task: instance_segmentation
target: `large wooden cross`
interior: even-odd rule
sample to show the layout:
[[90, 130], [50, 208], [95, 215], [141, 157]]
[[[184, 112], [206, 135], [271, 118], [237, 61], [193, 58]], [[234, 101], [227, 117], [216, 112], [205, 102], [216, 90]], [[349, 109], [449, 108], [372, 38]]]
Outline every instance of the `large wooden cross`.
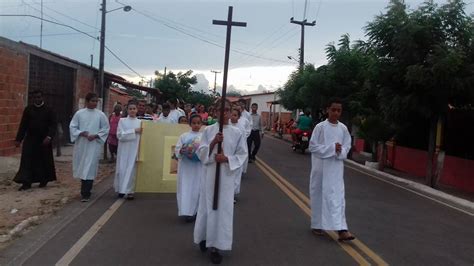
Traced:
[[[229, 58], [231, 38], [231, 34], [232, 26], [246, 27], [246, 22], [238, 22], [232, 21], [233, 7], [229, 5], [228, 12], [228, 17], [227, 21], [217, 20], [213, 20], [213, 25], [223, 25], [227, 26], [226, 42], [225, 51], [225, 56], [223, 76], [223, 80], [222, 91], [220, 112], [219, 125], [219, 132], [223, 133], [224, 115], [226, 101], [227, 79], [228, 72]], [[214, 191], [213, 206], [213, 210], [217, 210], [218, 206], [219, 191], [220, 177], [220, 163], [217, 163], [216, 170]], [[218, 154], [222, 152], [222, 143], [218, 143]]]

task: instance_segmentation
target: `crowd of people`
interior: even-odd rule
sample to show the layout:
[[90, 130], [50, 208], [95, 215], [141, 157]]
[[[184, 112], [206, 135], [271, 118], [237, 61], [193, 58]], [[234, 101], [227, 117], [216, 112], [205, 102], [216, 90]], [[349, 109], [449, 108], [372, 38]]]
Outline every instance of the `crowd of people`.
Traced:
[[[206, 111], [203, 104], [185, 104], [180, 108], [178, 101], [170, 100], [159, 107], [148, 105], [142, 100], [131, 100], [124, 106], [116, 104], [109, 118], [101, 111], [97, 109], [98, 99], [97, 94], [89, 93], [85, 98], [86, 106], [75, 113], [70, 123], [70, 139], [74, 142], [73, 163], [73, 177], [81, 180], [81, 201], [88, 202], [91, 197], [94, 179], [97, 175], [99, 157], [104, 143], [108, 144], [110, 153], [116, 158], [116, 168], [114, 182], [114, 188], [119, 198], [134, 200], [136, 164], [141, 136], [144, 132], [141, 121], [147, 120], [151, 122], [172, 124], [180, 123], [189, 125], [189, 131], [181, 135], [175, 147], [173, 158], [178, 161], [177, 184], [177, 198], [178, 216], [182, 216], [186, 222], [195, 222], [194, 233], [194, 241], [204, 253], [210, 248], [210, 258], [212, 263], [221, 263], [222, 259], [221, 250], [231, 250], [233, 235], [233, 213], [241, 188], [242, 175], [246, 173], [248, 163], [255, 161], [263, 133], [262, 117], [257, 113], [258, 105], [253, 102], [250, 113], [246, 109], [246, 102], [242, 101], [235, 104], [219, 99]], [[355, 239], [347, 230], [345, 218], [345, 208], [343, 174], [343, 162], [350, 148], [350, 136], [345, 126], [338, 121], [342, 110], [342, 103], [338, 100], [332, 100], [328, 106], [328, 119], [317, 125], [312, 134], [309, 149], [312, 154], [312, 164], [310, 190], [312, 215], [311, 226], [313, 233], [320, 235], [326, 230], [337, 230], [341, 241]], [[39, 182], [41, 187], [45, 187], [49, 181], [55, 180], [55, 173], [51, 142], [55, 132], [54, 112], [43, 104], [42, 92], [33, 92], [33, 104], [25, 109], [17, 138], [18, 147], [24, 139], [21, 165], [15, 181], [22, 184], [20, 190], [30, 189], [32, 183]], [[218, 189], [218, 209], [213, 208], [215, 178], [218, 165], [221, 178]], [[299, 124], [305, 127], [309, 126], [310, 121], [304, 117]], [[221, 132], [219, 122], [223, 123]], [[220, 112], [222, 104], [225, 108]]]

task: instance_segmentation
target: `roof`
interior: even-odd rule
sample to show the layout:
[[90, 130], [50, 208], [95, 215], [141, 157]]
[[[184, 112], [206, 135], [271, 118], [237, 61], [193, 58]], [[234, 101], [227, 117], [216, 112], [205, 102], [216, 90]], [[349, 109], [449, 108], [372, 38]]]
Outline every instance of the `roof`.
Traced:
[[275, 94], [275, 92], [266, 92], [264, 93], [247, 94], [242, 96], [247, 96], [251, 97], [253, 96], [268, 95]]
[[114, 92], [121, 95], [128, 95], [128, 93], [127, 93], [124, 91], [123, 91], [120, 89], [114, 87], [110, 87], [109, 90], [112, 92]]
[[117, 78], [117, 76], [111, 76], [106, 78], [111, 81], [122, 85], [128, 88], [136, 89], [138, 90], [145, 91], [151, 94], [160, 95], [162, 94], [160, 90], [156, 88], [153, 88], [141, 86], [127, 81], [124, 79], [120, 77]]
[[237, 102], [241, 99], [247, 100], [251, 98], [250, 97], [242, 96], [226, 96], [226, 99], [233, 103], [233, 102]]
[[[98, 69], [87, 64], [81, 62], [59, 54], [53, 52], [48, 50], [43, 49], [35, 45], [30, 44], [20, 41], [21, 42], [16, 42], [12, 40], [2, 37], [0, 37], [0, 41], [3, 40], [13, 46], [21, 46], [24, 48], [37, 51], [43, 53], [56, 57], [69, 62], [76, 65], [86, 68], [98, 73]], [[162, 93], [157, 89], [142, 86], [129, 82], [124, 78], [118, 75], [108, 72], [104, 71], [104, 79], [115, 82], [120, 84], [126, 87], [148, 92], [156, 95], [160, 95]]]

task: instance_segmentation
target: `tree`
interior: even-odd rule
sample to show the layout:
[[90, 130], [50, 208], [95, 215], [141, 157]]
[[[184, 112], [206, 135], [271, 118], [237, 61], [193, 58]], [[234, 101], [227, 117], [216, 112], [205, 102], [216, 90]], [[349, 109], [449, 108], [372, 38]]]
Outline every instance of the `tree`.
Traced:
[[426, 174], [426, 183], [434, 187], [436, 185], [433, 176], [433, 160], [434, 156], [437, 124], [443, 119], [448, 109], [448, 104], [461, 105], [473, 102], [473, 76], [474, 72], [473, 61], [473, 36], [474, 28], [472, 18], [464, 13], [465, 3], [460, 0], [452, 0], [440, 7], [432, 1], [426, 1], [416, 10], [408, 12], [406, 6], [402, 0], [391, 0], [386, 13], [379, 16], [366, 27], [370, 45], [374, 50], [378, 60], [376, 64], [379, 70], [372, 77], [372, 81], [379, 89], [378, 98], [382, 103], [381, 110], [388, 119], [401, 131], [416, 123], [426, 121], [428, 125], [428, 160]]
[[191, 90], [191, 86], [197, 83], [197, 79], [196, 76], [192, 76], [192, 70], [189, 70], [185, 72], [179, 72], [176, 74], [171, 71], [164, 75], [157, 71], [155, 71], [156, 78], [154, 84], [155, 88], [158, 88], [162, 92], [162, 96], [164, 101], [171, 99], [185, 99]]

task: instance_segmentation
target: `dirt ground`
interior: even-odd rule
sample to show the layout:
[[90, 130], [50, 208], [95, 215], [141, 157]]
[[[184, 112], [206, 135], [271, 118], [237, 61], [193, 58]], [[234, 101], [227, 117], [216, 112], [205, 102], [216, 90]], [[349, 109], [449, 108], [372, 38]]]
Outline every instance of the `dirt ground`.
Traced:
[[[37, 183], [33, 185], [32, 189], [25, 191], [18, 191], [19, 185], [12, 181], [13, 178], [19, 166], [20, 155], [13, 157], [0, 157], [0, 243], [0, 250], [6, 247], [13, 240], [19, 237], [33, 226], [39, 224], [47, 218], [55, 213], [69, 202], [73, 200], [80, 200], [80, 181], [72, 178], [72, 146], [62, 148], [62, 156], [55, 158], [55, 164], [57, 177], [57, 181], [48, 183], [48, 186], [44, 188], [39, 188]], [[96, 180], [98, 183], [104, 178], [113, 174], [115, 169], [115, 164], [99, 164], [99, 174]], [[32, 222], [24, 229], [19, 233], [9, 236], [9, 232], [22, 222], [33, 216]]]

